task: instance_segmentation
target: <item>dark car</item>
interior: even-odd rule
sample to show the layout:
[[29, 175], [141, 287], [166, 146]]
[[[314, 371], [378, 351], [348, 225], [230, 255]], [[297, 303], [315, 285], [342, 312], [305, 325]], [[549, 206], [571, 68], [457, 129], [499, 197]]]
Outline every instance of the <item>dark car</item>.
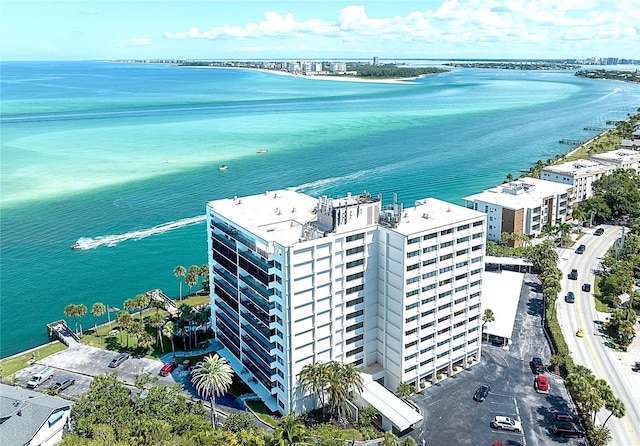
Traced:
[[572, 422], [566, 421], [555, 421], [553, 425], [553, 431], [556, 435], [560, 436], [571, 437], [583, 437], [586, 433], [584, 428], [578, 424]]
[[568, 412], [557, 411], [559, 412], [553, 412], [553, 420], [555, 421], [559, 421], [570, 422], [575, 424], [579, 424], [580, 422], [580, 418], [576, 415], [572, 413]]
[[600, 236], [604, 234], [604, 229], [602, 228], [597, 228], [594, 234], [597, 236]]
[[582, 244], [575, 250], [576, 254], [583, 254], [585, 251], [586, 250], [586, 246], [583, 244]]
[[565, 301], [569, 303], [574, 303], [575, 301], [575, 296], [573, 292], [571, 291], [569, 291], [565, 297]]
[[478, 402], [483, 402], [486, 398], [490, 392], [490, 386], [486, 385], [481, 385], [476, 391], [473, 397], [474, 400]]
[[70, 376], [59, 379], [51, 388], [52, 392], [57, 393], [61, 392], [75, 383], [75, 379], [73, 376]]
[[173, 362], [167, 363], [163, 365], [159, 372], [160, 377], [161, 376], [166, 376], [168, 375], [174, 370], [178, 367], [178, 363], [174, 361]]
[[573, 280], [577, 280], [578, 276], [578, 270], [576, 269], [572, 269], [568, 276], [569, 279]]
[[584, 283], [582, 287], [582, 291], [586, 292], [590, 292], [591, 288], [591, 284], [587, 283]]
[[532, 360], [532, 365], [535, 372], [536, 373], [544, 373], [545, 369], [542, 359], [537, 357], [533, 357]]
[[111, 368], [115, 368], [117, 367], [123, 362], [129, 358], [129, 354], [127, 353], [121, 353], [117, 355], [110, 361], [110, 362], [108, 366]]

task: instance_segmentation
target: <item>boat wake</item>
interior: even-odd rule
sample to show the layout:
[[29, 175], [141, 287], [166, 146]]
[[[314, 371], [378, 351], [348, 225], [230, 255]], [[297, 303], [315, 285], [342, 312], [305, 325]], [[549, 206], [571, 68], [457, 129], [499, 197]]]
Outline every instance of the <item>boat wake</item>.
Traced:
[[128, 240], [137, 240], [176, 229], [200, 223], [206, 219], [206, 215], [201, 215], [195, 217], [187, 218], [161, 224], [150, 228], [133, 231], [122, 234], [99, 236], [91, 238], [86, 237], [80, 238], [71, 246], [72, 249], [85, 250], [94, 249], [100, 246], [106, 246], [111, 247], [116, 245], [121, 242]]

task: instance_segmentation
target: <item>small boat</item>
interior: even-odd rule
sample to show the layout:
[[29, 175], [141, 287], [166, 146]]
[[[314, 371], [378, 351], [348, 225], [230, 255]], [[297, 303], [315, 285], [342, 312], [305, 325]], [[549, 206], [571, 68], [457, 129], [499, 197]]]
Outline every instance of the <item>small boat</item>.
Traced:
[[227, 170], [228, 166], [225, 164], [221, 165], [220, 165], [218, 169], [218, 170], [222, 171]]
[[260, 149], [256, 152], [259, 154], [268, 153], [268, 150], [263, 148]]
[[76, 250], [74, 249], [78, 249], [80, 248], [80, 244], [79, 243], [75, 243], [71, 245], [70, 248]]

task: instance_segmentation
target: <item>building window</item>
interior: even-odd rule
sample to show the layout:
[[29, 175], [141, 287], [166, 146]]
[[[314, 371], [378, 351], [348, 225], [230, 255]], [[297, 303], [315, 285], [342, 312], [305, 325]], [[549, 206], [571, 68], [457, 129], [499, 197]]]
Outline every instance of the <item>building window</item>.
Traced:
[[347, 345], [352, 344], [363, 339], [365, 335], [361, 334], [357, 336], [349, 339], [346, 342]]
[[407, 244], [414, 244], [419, 242], [420, 240], [420, 238], [418, 237], [414, 237], [416, 238], [412, 238], [407, 241]]
[[359, 347], [355, 349], [346, 353], [347, 358], [348, 357], [353, 356], [359, 353], [363, 352], [363, 347]]
[[446, 339], [446, 340], [438, 342], [437, 345], [437, 347], [441, 347], [441, 346], [449, 344], [450, 340], [448, 339]]
[[350, 275], [349, 274], [346, 278], [347, 281], [351, 281], [365, 277], [364, 276], [364, 272], [360, 272]]
[[408, 336], [416, 333], [417, 332], [417, 328], [415, 328], [405, 332], [405, 335]]
[[346, 264], [347, 268], [350, 268], [363, 265], [364, 263], [364, 259], [360, 259], [353, 261], [349, 262]]
[[422, 292], [426, 292], [436, 288], [436, 284], [431, 284], [422, 288]]
[[363, 290], [364, 286], [365, 285], [361, 284], [354, 287], [348, 288], [347, 287], [346, 294], [350, 294], [358, 292]]
[[473, 227], [483, 226], [481, 225], [483, 225], [483, 221], [477, 221], [473, 223]]
[[472, 237], [473, 239], [477, 239], [483, 237], [483, 232], [481, 232], [479, 233], [473, 234]]
[[[435, 335], [433, 334], [429, 334], [429, 335], [422, 338], [421, 337], [421, 342], [425, 342], [433, 338], [434, 338]], [[433, 345], [421, 350], [420, 354], [421, 353], [425, 353], [433, 349], [434, 347]]]
[[407, 258], [409, 258], [414, 257], [419, 255], [420, 251], [418, 250], [410, 252], [407, 253]]
[[479, 274], [481, 271], [481, 269], [476, 269], [471, 271], [471, 275]]
[[449, 332], [451, 327], [447, 327], [438, 331], [438, 335], [441, 335], [445, 333]]
[[424, 248], [423, 249], [423, 253], [433, 252], [434, 251], [438, 249], [436, 245], [428, 247]]
[[404, 358], [406, 360], [404, 361], [408, 361], [417, 357], [417, 353], [412, 353], [414, 354], [409, 355]]
[[416, 315], [406, 319], [405, 322], [408, 323], [412, 322], [417, 320], [418, 316]]
[[440, 261], [445, 261], [453, 258], [453, 254], [445, 254], [447, 255], [440, 256]]
[[417, 308], [418, 304], [417, 302], [406, 306], [405, 308], [407, 311]]
[[457, 239], [457, 243], [462, 243], [467, 242], [471, 239], [470, 238], [469, 236], [464, 236], [466, 237], [462, 237]]
[[448, 247], [453, 246], [454, 242], [452, 241], [446, 241], [448, 242], [441, 243], [440, 246], [441, 249], [444, 248]]
[[422, 313], [421, 316], [421, 317], [425, 317], [430, 315], [434, 313], [436, 311], [433, 309], [427, 311]]
[[406, 371], [403, 372], [407, 373], [411, 372], [415, 370], [417, 366], [413, 365], [415, 366], [412, 366], [404, 370]]
[[364, 246], [358, 246], [353, 248], [347, 249], [346, 254], [347, 256], [351, 255], [364, 252]]
[[433, 296], [422, 300], [421, 303], [423, 305], [425, 305], [435, 301], [435, 297]]
[[364, 239], [364, 233], [361, 233], [352, 235], [346, 237], [346, 241], [349, 242]]
[[450, 229], [444, 230], [440, 232], [441, 237], [442, 236], [446, 235], [451, 234], [453, 233], [453, 229], [452, 228]]
[[434, 258], [432, 259], [426, 260], [422, 262], [423, 267], [424, 266], [427, 266], [433, 264], [435, 264], [437, 260]]
[[414, 277], [412, 278], [406, 279], [406, 284], [409, 285], [418, 282], [420, 278], [418, 277]]
[[438, 307], [438, 311], [443, 311], [450, 308], [451, 307], [451, 303], [450, 302], [446, 304]]
[[482, 245], [479, 245], [472, 247], [472, 251], [477, 251], [482, 249]]
[[482, 256], [478, 257], [472, 259], [472, 263], [477, 263], [482, 261]]
[[457, 229], [459, 231], [465, 230], [470, 228], [469, 224], [465, 224], [465, 225], [458, 226]]
[[456, 268], [461, 268], [468, 265], [469, 262], [468, 261], [464, 261], [462, 262], [456, 263]]
[[414, 291], [406, 292], [406, 298], [407, 298], [417, 295], [419, 292], [419, 290], [412, 290]]
[[439, 281], [438, 286], [444, 286], [449, 284], [453, 281], [452, 280], [451, 278], [445, 280]]
[[453, 266], [447, 266], [449, 267], [440, 268], [439, 273], [445, 273], [453, 270]]
[[358, 329], [363, 327], [364, 323], [362, 322], [360, 322], [356, 324], [348, 327], [346, 329], [347, 332], [354, 331]]
[[468, 253], [469, 251], [469, 249], [467, 248], [460, 250], [456, 252], [456, 256], [460, 256]]
[[422, 279], [427, 279], [433, 277], [437, 274], [436, 271], [431, 271], [422, 275]]
[[456, 281], [464, 279], [468, 276], [468, 273], [464, 273], [464, 274], [457, 275], [455, 278]]
[[364, 297], [359, 297], [359, 298], [349, 301], [346, 304], [347, 307], [351, 307], [361, 303], [364, 301]]
[[423, 240], [427, 240], [432, 239], [437, 237], [437, 233], [432, 233], [423, 236]]

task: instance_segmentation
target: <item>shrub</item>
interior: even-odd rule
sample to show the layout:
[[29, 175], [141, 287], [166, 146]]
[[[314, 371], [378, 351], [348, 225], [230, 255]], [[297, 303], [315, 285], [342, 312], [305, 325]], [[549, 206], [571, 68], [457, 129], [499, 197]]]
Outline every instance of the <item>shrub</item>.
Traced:
[[253, 431], [256, 427], [253, 416], [249, 412], [245, 412], [241, 413], [233, 413], [228, 415], [223, 425], [223, 428], [230, 431], [235, 433], [243, 431]]

